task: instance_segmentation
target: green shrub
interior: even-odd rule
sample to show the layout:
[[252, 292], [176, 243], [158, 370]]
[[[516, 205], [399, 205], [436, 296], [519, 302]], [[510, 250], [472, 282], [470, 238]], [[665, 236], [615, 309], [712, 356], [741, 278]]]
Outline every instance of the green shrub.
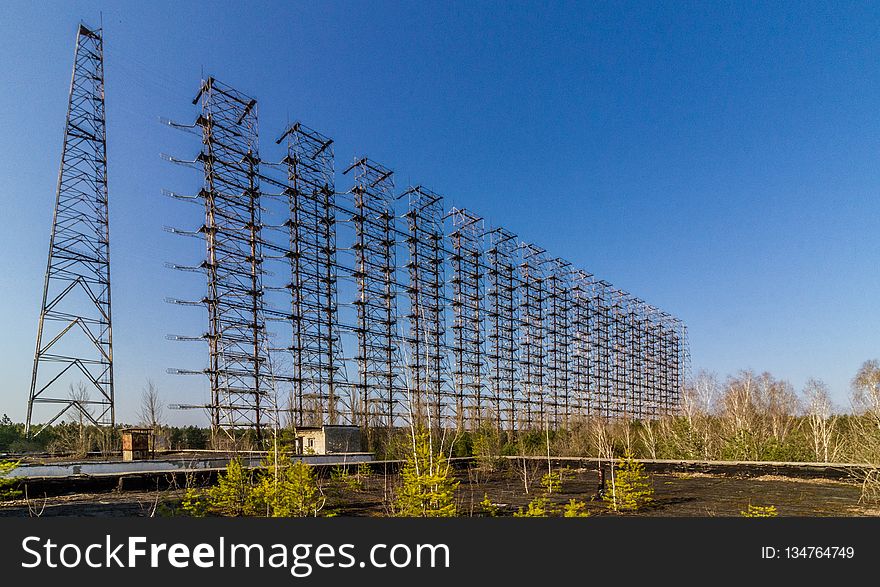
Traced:
[[487, 493], [484, 493], [484, 498], [479, 504], [482, 512], [485, 516], [492, 517], [496, 517], [498, 513], [499, 507], [490, 500]]
[[331, 481], [338, 486], [353, 491], [360, 491], [363, 487], [362, 479], [360, 474], [354, 474], [350, 473], [347, 466], [341, 464], [334, 467], [331, 471]]
[[557, 513], [552, 504], [546, 497], [543, 496], [537, 497], [527, 504], [527, 509], [520, 508], [514, 513], [514, 517], [547, 517]]
[[4, 500], [15, 499], [21, 495], [21, 491], [12, 487], [17, 484], [17, 480], [5, 477], [21, 463], [17, 461], [9, 461], [5, 460], [0, 462], [0, 500]]
[[301, 461], [294, 462], [283, 452], [270, 452], [262, 464], [262, 469], [255, 475], [243, 465], [240, 459], [233, 459], [219, 476], [217, 484], [206, 489], [188, 488], [179, 507], [184, 513], [197, 517], [210, 515], [230, 517], [239, 516], [293, 517], [316, 516], [325, 503], [313, 469]]
[[474, 434], [472, 446], [472, 453], [479, 468], [484, 471], [497, 471], [503, 468], [505, 459], [500, 456], [502, 449], [500, 434], [496, 430], [488, 428], [482, 428]]
[[653, 502], [654, 489], [650, 476], [644, 471], [644, 465], [634, 459], [631, 452], [627, 452], [617, 466], [611, 479], [610, 485], [603, 495], [603, 499], [607, 502], [609, 507], [615, 511], [636, 511]]
[[586, 508], [586, 503], [572, 498], [563, 508], [563, 517], [586, 517], [590, 516], [590, 512]]
[[270, 517], [300, 517], [317, 516], [324, 504], [314, 471], [311, 467], [301, 461], [292, 462], [288, 456], [281, 452], [270, 452], [263, 463], [263, 470], [258, 474], [253, 493], [254, 504], [261, 514]]
[[756, 518], [761, 517], [777, 517], [778, 513], [776, 507], [771, 505], [769, 506], [754, 506], [750, 503], [746, 510], [740, 512], [742, 517]]
[[562, 482], [562, 476], [561, 472], [552, 472], [552, 471], [542, 476], [541, 485], [544, 489], [546, 493], [551, 494], [554, 492], [559, 492]]
[[188, 488], [181, 504], [181, 509], [188, 514], [195, 516], [213, 515], [233, 517], [254, 515], [258, 512], [255, 507], [253, 481], [252, 474], [243, 464], [241, 460], [236, 458], [230, 461], [225, 471], [219, 474], [217, 485], [204, 490]]
[[432, 454], [429, 436], [425, 432], [416, 435], [401, 473], [402, 482], [395, 500], [395, 514], [404, 517], [448, 517], [457, 515], [454, 500], [454, 493], [459, 483], [450, 476], [450, 468], [445, 456], [441, 453]]

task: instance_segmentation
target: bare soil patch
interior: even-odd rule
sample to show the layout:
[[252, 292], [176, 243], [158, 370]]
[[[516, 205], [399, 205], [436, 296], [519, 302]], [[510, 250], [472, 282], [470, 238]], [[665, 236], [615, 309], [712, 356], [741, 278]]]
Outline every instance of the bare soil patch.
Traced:
[[[653, 505], [637, 513], [619, 514], [609, 511], [605, 503], [597, 497], [598, 471], [593, 467], [566, 471], [560, 491], [549, 495], [550, 501], [560, 506], [572, 499], [585, 501], [590, 514], [595, 516], [624, 515], [676, 517], [737, 516], [750, 505], [776, 506], [780, 516], [879, 516], [880, 509], [877, 504], [859, 504], [860, 489], [858, 484], [834, 480], [790, 478], [776, 475], [748, 476], [725, 476], [700, 473], [652, 473], [656, 499]], [[34, 510], [44, 517], [56, 516], [117, 517], [163, 515], [173, 511], [184, 493], [181, 489], [145, 490], [80, 493], [30, 500], [30, 509], [23, 499], [0, 504], [0, 516], [29, 516]], [[525, 492], [522, 470], [514, 467], [503, 471], [487, 472], [473, 467], [455, 471], [460, 483], [457, 494], [459, 515], [486, 515], [479, 503], [486, 497], [499, 507], [498, 515], [510, 516], [535, 497], [544, 494], [539, 480], [545, 470], [535, 464], [528, 472], [529, 494]], [[375, 474], [366, 479], [361, 490], [353, 490], [324, 478], [322, 482], [327, 501], [326, 510], [342, 516], [382, 516], [390, 514], [389, 499], [393, 492], [396, 476]]]

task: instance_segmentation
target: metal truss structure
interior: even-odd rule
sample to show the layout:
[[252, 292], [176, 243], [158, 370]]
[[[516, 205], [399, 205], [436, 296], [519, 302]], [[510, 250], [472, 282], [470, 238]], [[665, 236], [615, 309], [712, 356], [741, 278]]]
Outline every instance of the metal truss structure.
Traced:
[[350, 193], [354, 209], [351, 218], [356, 234], [356, 240], [353, 246], [356, 262], [353, 273], [357, 286], [357, 298], [354, 302], [358, 316], [357, 332], [358, 392], [352, 416], [364, 427], [393, 427], [399, 414], [402, 395], [407, 389], [400, 384], [396, 300], [395, 218], [392, 207], [393, 172], [365, 157], [354, 162], [344, 173], [354, 172], [355, 184]]
[[256, 101], [210, 76], [204, 81], [193, 103], [201, 107], [195, 125], [202, 136], [202, 148], [195, 162], [181, 162], [202, 170], [204, 184], [195, 199], [204, 205], [204, 223], [195, 233], [175, 230], [178, 234], [203, 236], [206, 248], [205, 260], [197, 266], [173, 266], [178, 269], [205, 273], [207, 290], [202, 300], [176, 303], [205, 306], [208, 317], [208, 331], [200, 337], [175, 337], [180, 340], [206, 340], [209, 350], [209, 366], [201, 371], [174, 370], [183, 374], [203, 373], [209, 378], [211, 398], [209, 406], [213, 429], [229, 432], [254, 429], [259, 439], [264, 428], [274, 422], [277, 414], [274, 384], [270, 362], [263, 297], [264, 258], [263, 249], [260, 163]]
[[485, 313], [487, 322], [487, 359], [490, 411], [494, 414], [496, 429], [515, 429], [520, 399], [518, 392], [518, 349], [517, 342], [518, 322], [516, 293], [518, 284], [516, 236], [502, 228], [497, 228], [486, 233], [489, 247], [486, 252], [487, 265], [486, 274], [488, 283]]
[[545, 363], [546, 353], [545, 339], [546, 333], [544, 313], [545, 309], [544, 268], [546, 264], [545, 250], [532, 244], [522, 242], [520, 246], [522, 260], [520, 265], [521, 285], [520, 310], [520, 374], [524, 407], [520, 410], [521, 416], [519, 426], [527, 428], [535, 424], [542, 425], [546, 423]]
[[483, 219], [466, 210], [453, 207], [447, 216], [453, 221], [449, 238], [452, 252], [450, 259], [452, 266], [451, 286], [453, 293], [452, 303], [453, 313], [453, 335], [452, 352], [454, 359], [454, 379], [456, 423], [458, 427], [475, 427], [480, 425], [484, 409], [482, 391], [484, 383], [483, 372], [484, 357], [483, 316], [483, 267], [481, 246], [484, 230]]
[[288, 231], [288, 248], [282, 253], [289, 263], [290, 282], [285, 285], [291, 296], [291, 315], [292, 333], [289, 348], [292, 367], [290, 374], [293, 390], [291, 407], [295, 425], [337, 424], [339, 416], [339, 394], [341, 350], [337, 324], [335, 220], [336, 216], [332, 140], [298, 122], [287, 129], [276, 143], [287, 142], [287, 155], [282, 162], [287, 168], [287, 185], [284, 191], [287, 197], [289, 215], [284, 224]]
[[409, 256], [405, 267], [408, 275], [407, 291], [410, 311], [405, 316], [408, 322], [408, 385], [411, 416], [415, 421], [433, 428], [444, 423], [444, 401], [450, 394], [446, 374], [445, 281], [444, 265], [442, 197], [421, 186], [415, 186], [405, 191], [398, 199], [407, 198], [408, 209], [404, 216], [407, 224], [406, 244]]
[[[209, 257], [198, 269], [208, 274], [209, 294], [200, 302], [209, 308], [209, 376], [217, 428], [260, 427], [273, 420], [259, 411], [288, 412], [292, 426], [350, 423], [370, 429], [396, 427], [412, 422], [434, 427], [474, 429], [484, 425], [507, 431], [567, 427], [583, 417], [649, 419], [676, 412], [689, 366], [685, 326], [679, 320], [499, 227], [487, 230], [480, 216], [462, 208], [444, 208], [443, 197], [419, 185], [394, 194], [393, 171], [362, 157], [344, 171], [353, 185], [340, 193], [334, 187], [332, 140], [298, 122], [287, 129], [276, 142], [286, 148], [278, 163], [259, 165], [255, 101], [211, 78], [202, 85], [199, 121], [204, 148], [196, 164], [204, 170], [205, 185], [195, 200], [205, 205], [207, 221], [194, 235], [205, 238]], [[287, 402], [266, 395], [281, 383], [291, 385]], [[279, 324], [285, 331], [267, 342], [266, 320]], [[264, 270], [264, 264], [281, 262], [282, 271]], [[283, 292], [286, 300], [274, 305], [267, 300]], [[272, 193], [260, 194], [260, 185], [271, 187]], [[400, 200], [406, 204], [402, 212], [394, 210]]]
[[[101, 28], [93, 30], [81, 24], [78, 29], [57, 190], [27, 410], [26, 430], [29, 435], [38, 419], [47, 418], [36, 433], [65, 415], [96, 425], [115, 425], [112, 337], [106, 134], [105, 115], [103, 35]], [[38, 414], [45, 405], [52, 410]]]
[[569, 363], [570, 369], [570, 392], [568, 399], [571, 412], [589, 417], [598, 413], [599, 393], [593, 358], [599, 348], [592, 336], [597, 327], [597, 309], [593, 304], [595, 283], [592, 275], [582, 270], [573, 270], [570, 275], [571, 291], [570, 289], [571, 303], [570, 310], [571, 330]]
[[569, 418], [573, 413], [572, 406], [573, 395], [570, 391], [570, 361], [573, 336], [571, 325], [571, 302], [570, 263], [561, 259], [551, 259], [548, 264], [546, 283], [547, 333], [547, 389], [549, 396], [550, 420], [555, 426], [568, 428]]

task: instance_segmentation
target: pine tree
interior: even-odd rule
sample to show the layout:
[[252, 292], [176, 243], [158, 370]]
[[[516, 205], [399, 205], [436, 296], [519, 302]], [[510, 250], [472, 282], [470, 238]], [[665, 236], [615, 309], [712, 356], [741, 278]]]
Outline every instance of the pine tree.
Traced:
[[557, 511], [547, 497], [541, 496], [535, 498], [527, 504], [527, 509], [519, 508], [518, 511], [513, 514], [514, 517], [546, 517], [557, 514]]
[[406, 462], [401, 473], [402, 483], [396, 498], [396, 515], [404, 517], [449, 517], [457, 515], [454, 500], [454, 493], [459, 483], [450, 477], [450, 467], [443, 453], [433, 454], [428, 433], [414, 434], [412, 452], [408, 454]]
[[572, 498], [563, 508], [564, 513], [563, 514], [564, 517], [589, 517], [590, 513], [586, 508], [586, 503], [583, 501], [576, 500]]
[[635, 511], [647, 505], [653, 501], [654, 489], [650, 476], [645, 472], [643, 464], [635, 460], [631, 452], [627, 451], [616, 469], [612, 484], [604, 494], [603, 498], [614, 511]]
[[264, 468], [258, 477], [253, 496], [255, 503], [261, 514], [271, 517], [299, 517], [316, 516], [323, 506], [324, 500], [319, 489], [314, 471], [306, 464], [300, 461], [293, 462], [285, 453], [270, 451], [263, 463]]
[[254, 492], [251, 473], [243, 464], [239, 458], [230, 461], [225, 472], [218, 474], [218, 484], [206, 490], [188, 489], [181, 503], [182, 510], [193, 516], [215, 515], [232, 517], [239, 516], [252, 516], [258, 513], [255, 507]]
[[493, 517], [497, 516], [499, 507], [492, 502], [487, 493], [484, 492], [484, 496], [483, 500], [479, 504], [482, 511], [485, 516], [489, 517]]

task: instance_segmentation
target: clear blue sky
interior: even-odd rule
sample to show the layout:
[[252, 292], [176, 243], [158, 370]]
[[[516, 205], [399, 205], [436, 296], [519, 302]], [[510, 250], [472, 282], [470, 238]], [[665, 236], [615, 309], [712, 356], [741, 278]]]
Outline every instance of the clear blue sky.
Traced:
[[[694, 367], [726, 374], [744, 368], [767, 370], [801, 387], [809, 376], [826, 380], [838, 402], [846, 405], [850, 379], [862, 361], [880, 356], [880, 255], [877, 222], [880, 205], [880, 9], [867, 3], [664, 3], [367, 3], [4, 2], [0, 7], [0, 215], [0, 410], [18, 421], [24, 417], [77, 21], [96, 23], [102, 9], [105, 31], [115, 351], [119, 418], [133, 421], [144, 380], [154, 378], [168, 402], [204, 402], [204, 382], [165, 374], [166, 367], [202, 367], [203, 348], [165, 341], [165, 334], [204, 331], [200, 313], [163, 303], [166, 296], [186, 297], [202, 289], [162, 266], [165, 261], [195, 261], [199, 250], [164, 232], [182, 206], [161, 196], [161, 188], [195, 191], [199, 177], [160, 160], [160, 152], [194, 156], [198, 144], [156, 122], [160, 116], [190, 122], [195, 113], [190, 103], [203, 70], [259, 98], [264, 145], [290, 120], [300, 119], [335, 139], [338, 168], [362, 152], [397, 171], [398, 185], [422, 183], [578, 265], [683, 318], [689, 326]], [[176, 413], [174, 421], [201, 421], [200, 415]]]

